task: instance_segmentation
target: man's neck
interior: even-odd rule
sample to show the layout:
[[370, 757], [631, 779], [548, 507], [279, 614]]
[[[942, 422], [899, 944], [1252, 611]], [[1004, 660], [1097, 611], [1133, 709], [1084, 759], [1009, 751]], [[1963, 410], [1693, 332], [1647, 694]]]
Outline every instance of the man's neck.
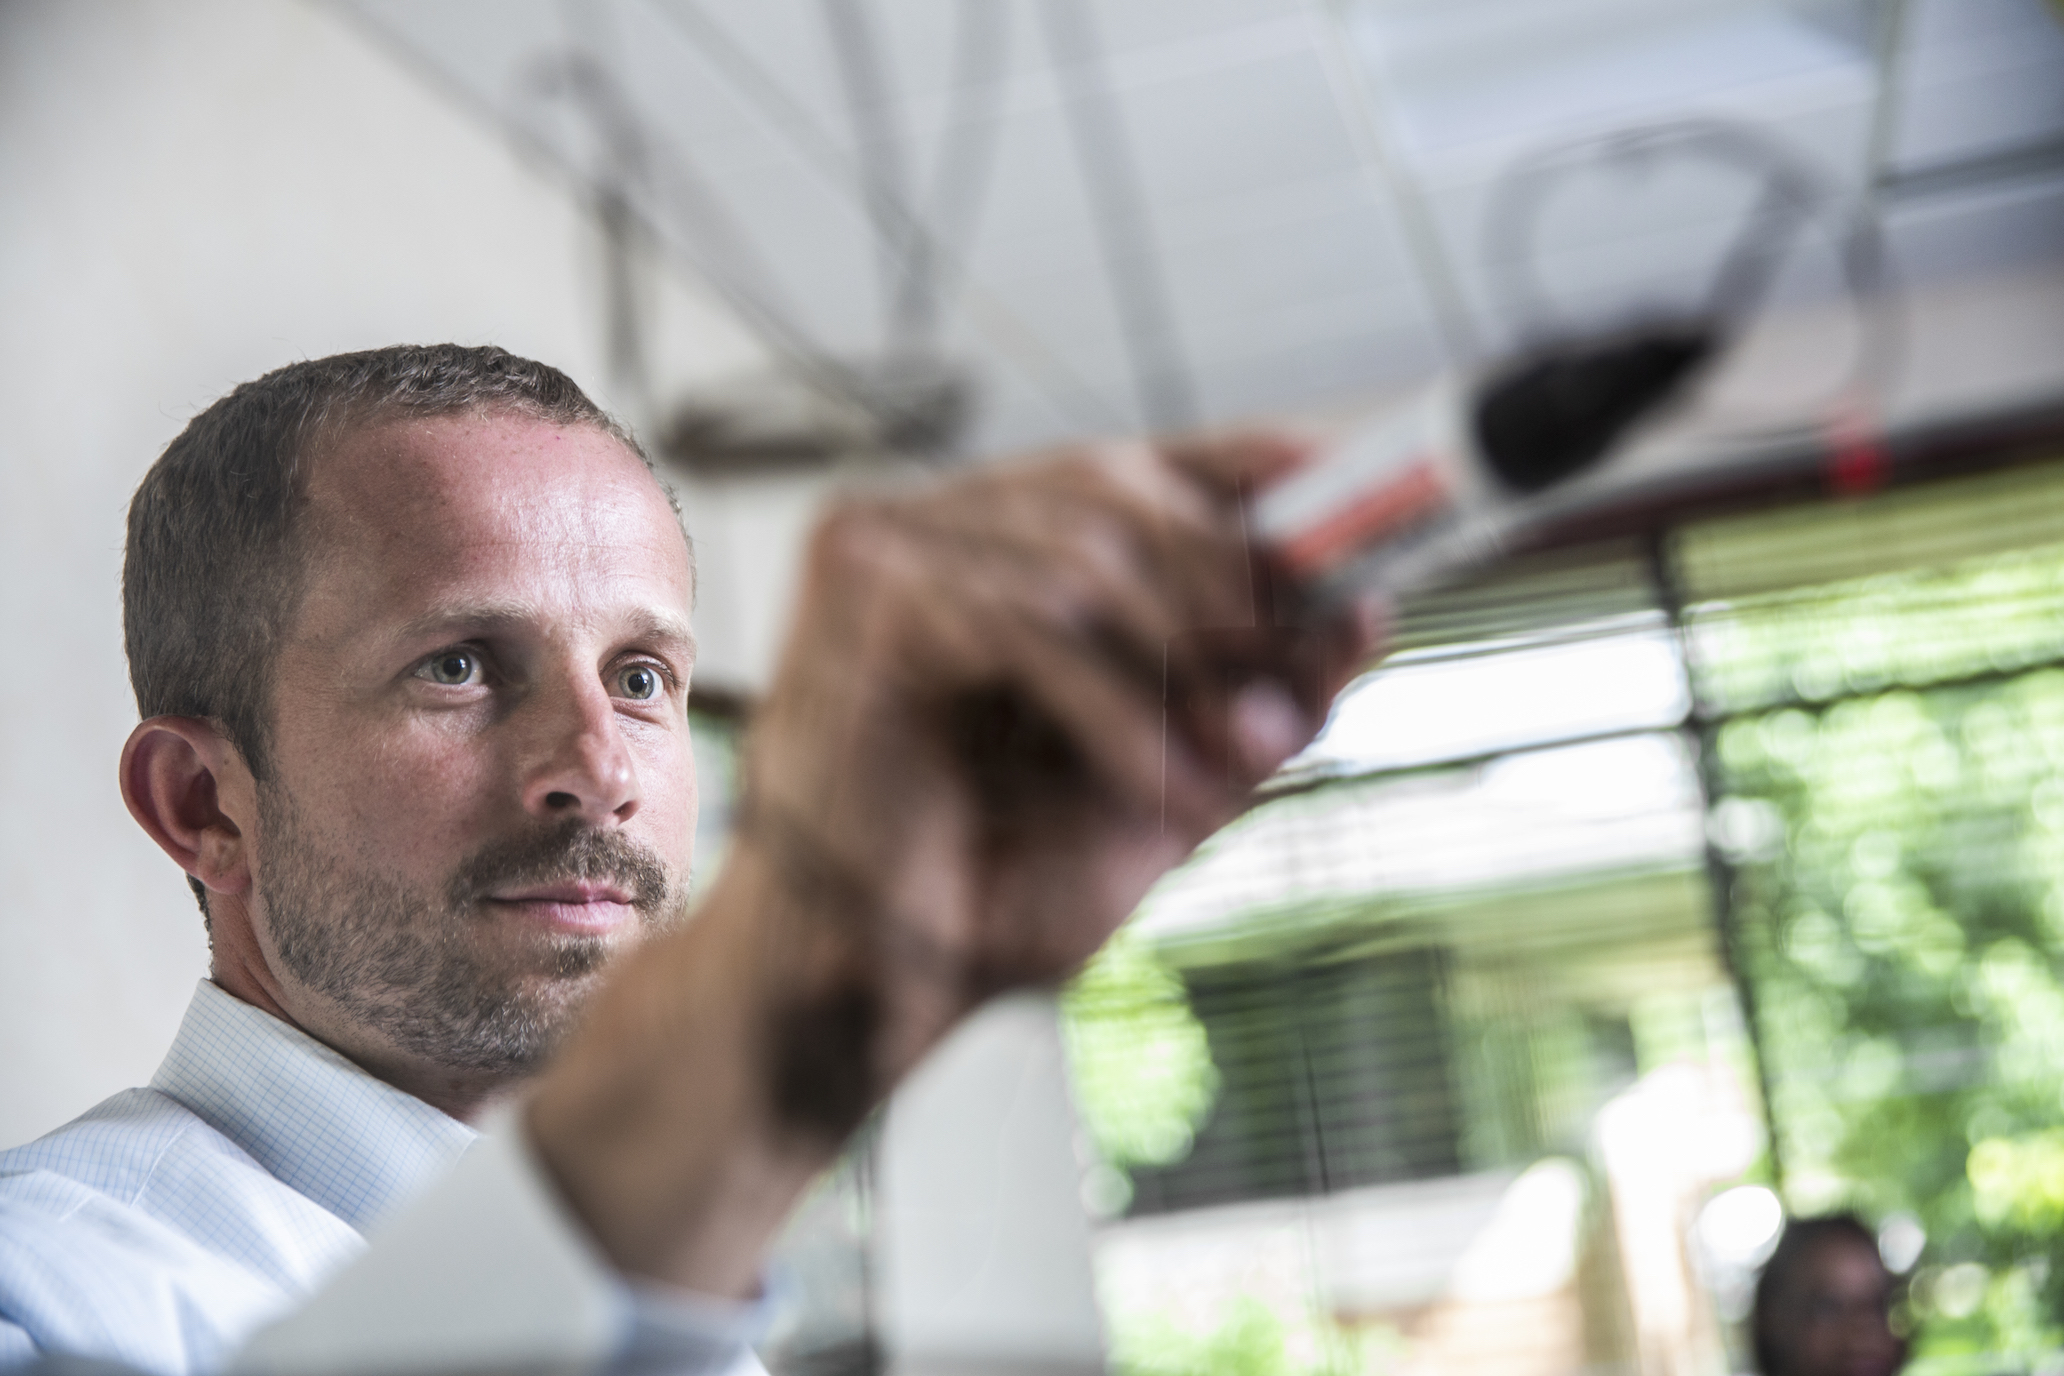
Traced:
[[226, 993], [274, 1017], [345, 1056], [366, 1073], [431, 1105], [458, 1121], [477, 1126], [489, 1111], [521, 1090], [529, 1077], [427, 1065], [383, 1047], [358, 1044], [362, 1039], [325, 1032], [321, 1019], [296, 1017], [271, 972], [226, 960], [219, 943], [209, 978]]
[[367, 1073], [461, 1121], [475, 1126], [489, 1111], [521, 1090], [531, 1077], [511, 1072], [449, 1067], [426, 1062], [358, 1024], [322, 996], [282, 979], [272, 968], [239, 895], [211, 895], [211, 980], [226, 992], [293, 1027], [346, 1057]]

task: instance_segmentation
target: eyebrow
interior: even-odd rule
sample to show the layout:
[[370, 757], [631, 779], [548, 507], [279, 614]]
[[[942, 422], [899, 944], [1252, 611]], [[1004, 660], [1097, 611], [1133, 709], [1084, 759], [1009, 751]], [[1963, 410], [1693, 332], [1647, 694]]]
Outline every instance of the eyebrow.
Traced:
[[[527, 625], [540, 619], [536, 607], [522, 602], [459, 603], [434, 607], [402, 624], [395, 637], [403, 643], [459, 633], [487, 633]], [[614, 621], [626, 638], [658, 643], [681, 653], [693, 667], [698, 643], [685, 617], [656, 608], [642, 606], [630, 610]]]

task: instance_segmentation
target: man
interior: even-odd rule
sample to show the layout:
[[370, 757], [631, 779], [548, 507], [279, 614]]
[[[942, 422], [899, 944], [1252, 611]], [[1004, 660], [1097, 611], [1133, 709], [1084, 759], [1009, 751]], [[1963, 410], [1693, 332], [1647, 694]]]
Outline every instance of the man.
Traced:
[[1908, 1356], [1908, 1339], [1894, 1330], [1893, 1309], [1901, 1286], [1881, 1258], [1875, 1235], [1851, 1214], [1790, 1220], [1758, 1279], [1749, 1320], [1757, 1369], [1765, 1376], [1897, 1376]]
[[998, 990], [1062, 978], [1096, 947], [1154, 880], [1236, 809], [1246, 789], [1308, 738], [1365, 637], [1276, 627], [1266, 569], [1241, 542], [1241, 494], [1297, 460], [1292, 445], [1261, 439], [1078, 451], [838, 509], [813, 539], [790, 642], [748, 744], [739, 830], [719, 882], [686, 920], [696, 801], [687, 719], [694, 571], [675, 507], [633, 442], [560, 373], [495, 349], [393, 348], [296, 364], [241, 387], [197, 417], [154, 465], [132, 504], [124, 583], [126, 640], [141, 716], [119, 770], [130, 812], [195, 886], [210, 930], [213, 966], [159, 1075], [34, 1144], [0, 1156], [0, 1364], [65, 1350], [169, 1372], [218, 1367], [260, 1326], [288, 1314], [240, 1359], [250, 1369], [354, 1370], [407, 1365], [749, 1369], [760, 1259], [787, 1212], [853, 1127], [954, 1023]]

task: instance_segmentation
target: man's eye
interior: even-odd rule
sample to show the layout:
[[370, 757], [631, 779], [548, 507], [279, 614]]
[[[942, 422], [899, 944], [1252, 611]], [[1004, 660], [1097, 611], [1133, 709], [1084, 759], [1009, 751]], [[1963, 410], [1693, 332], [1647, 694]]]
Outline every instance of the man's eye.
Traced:
[[453, 649], [441, 652], [430, 659], [419, 672], [419, 676], [439, 684], [449, 686], [462, 686], [472, 682], [480, 675], [480, 662], [476, 655], [469, 651]]
[[618, 686], [623, 697], [635, 700], [647, 700], [659, 695], [663, 687], [662, 676], [654, 666], [647, 664], [633, 664], [622, 669], [618, 676]]

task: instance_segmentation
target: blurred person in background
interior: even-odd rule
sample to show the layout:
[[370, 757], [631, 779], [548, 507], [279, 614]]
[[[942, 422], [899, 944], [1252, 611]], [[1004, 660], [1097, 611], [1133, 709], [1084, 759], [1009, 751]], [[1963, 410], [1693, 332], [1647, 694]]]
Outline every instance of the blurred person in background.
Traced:
[[1845, 1214], [1789, 1221], [1757, 1282], [1751, 1315], [1754, 1352], [1762, 1376], [1893, 1376], [1905, 1365], [1909, 1343], [1893, 1332], [1891, 1318], [1898, 1280], [1883, 1263], [1875, 1235], [1853, 1216]]
[[1060, 980], [1092, 953], [1155, 879], [1238, 810], [1250, 787], [1309, 739], [1369, 644], [1362, 628], [1284, 629], [1242, 535], [1242, 494], [1299, 461], [1295, 444], [1265, 437], [1081, 448], [835, 509], [811, 543], [787, 650], [745, 746], [740, 820], [723, 870], [690, 919], [687, 900], [697, 806], [687, 711], [696, 574], [676, 506], [633, 440], [557, 370], [491, 348], [399, 347], [294, 364], [237, 389], [196, 417], [153, 466], [132, 502], [124, 578], [125, 641], [141, 716], [119, 766], [130, 813], [187, 875], [207, 921], [213, 961], [158, 1075], [0, 1160], [0, 1367], [67, 1351], [169, 1373], [216, 1369], [268, 1323], [238, 1362], [262, 1371], [513, 1369], [753, 1372], [761, 1259], [792, 1206], [866, 1114], [958, 1022], [997, 992]]

